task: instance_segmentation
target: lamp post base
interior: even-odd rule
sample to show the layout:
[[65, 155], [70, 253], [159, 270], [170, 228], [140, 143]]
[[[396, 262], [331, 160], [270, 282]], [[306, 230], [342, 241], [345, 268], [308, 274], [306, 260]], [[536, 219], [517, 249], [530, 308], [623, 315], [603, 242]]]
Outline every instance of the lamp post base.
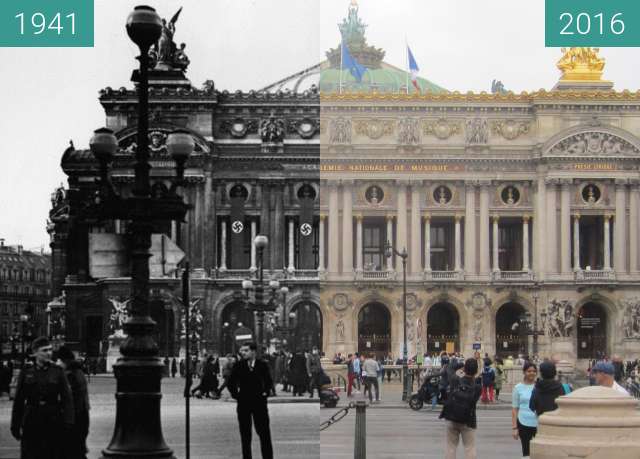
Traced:
[[403, 384], [402, 401], [407, 401], [409, 398], [409, 374], [408, 367], [406, 363], [404, 363], [402, 368], [403, 374]]
[[102, 458], [116, 458], [175, 459], [173, 452], [166, 444], [163, 437], [160, 419], [161, 379], [164, 366], [158, 357], [121, 357], [113, 367], [117, 383], [116, 401], [117, 405], [114, 434], [108, 447], [102, 451]]

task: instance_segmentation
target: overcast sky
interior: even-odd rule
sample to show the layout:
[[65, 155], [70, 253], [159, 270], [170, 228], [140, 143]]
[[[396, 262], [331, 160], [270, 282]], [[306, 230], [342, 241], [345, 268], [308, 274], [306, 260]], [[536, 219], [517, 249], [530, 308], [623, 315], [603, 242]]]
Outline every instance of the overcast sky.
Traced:
[[[130, 0], [96, 0], [95, 47], [84, 49], [0, 49], [3, 70], [0, 76], [0, 93], [3, 109], [0, 121], [2, 176], [0, 183], [0, 236], [10, 244], [22, 243], [27, 249], [49, 244], [45, 224], [50, 206], [49, 195], [65, 178], [59, 167], [60, 156], [72, 138], [78, 148], [86, 148], [92, 131], [104, 124], [104, 113], [97, 100], [99, 88], [130, 86], [129, 78], [135, 65], [136, 48], [128, 39], [124, 27], [125, 19], [135, 3]], [[360, 15], [368, 25], [367, 36], [369, 44], [385, 49], [387, 62], [401, 67], [405, 66], [404, 42], [408, 42], [424, 77], [450, 90], [489, 91], [492, 78], [501, 79], [507, 89], [518, 91], [552, 87], [560, 76], [555, 65], [560, 56], [559, 49], [544, 49], [544, 1], [484, 0], [360, 0]], [[320, 61], [327, 49], [340, 43], [337, 24], [346, 15], [349, 0], [150, 0], [162, 17], [171, 17], [180, 6], [185, 6], [177, 24], [176, 41], [186, 43], [191, 64], [187, 75], [198, 88], [206, 79], [214, 79], [217, 89], [257, 89]], [[604, 77], [615, 82], [616, 89], [638, 89], [640, 51], [636, 48], [626, 49], [605, 48], [600, 52], [607, 60]]]

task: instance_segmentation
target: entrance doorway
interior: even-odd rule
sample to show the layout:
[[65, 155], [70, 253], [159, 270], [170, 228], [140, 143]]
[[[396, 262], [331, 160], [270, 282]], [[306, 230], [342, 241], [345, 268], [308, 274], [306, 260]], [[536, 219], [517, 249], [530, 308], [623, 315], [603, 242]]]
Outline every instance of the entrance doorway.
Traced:
[[519, 354], [527, 354], [527, 338], [520, 324], [520, 318], [526, 312], [524, 307], [517, 303], [509, 302], [501, 306], [497, 312], [495, 321], [496, 331], [496, 340], [495, 347], [497, 356], [504, 358], [511, 356], [515, 357]]
[[363, 353], [374, 354], [376, 358], [380, 357], [383, 358], [390, 354], [391, 350], [391, 318], [388, 309], [382, 303], [369, 303], [360, 310], [358, 317], [358, 352]]
[[304, 302], [298, 304], [293, 307], [292, 312], [296, 315], [293, 320], [294, 334], [291, 338], [292, 340], [292, 351], [311, 351], [314, 346], [322, 351], [322, 319], [320, 310], [318, 306], [310, 302]]
[[427, 352], [432, 353], [439, 353], [443, 351], [452, 352], [456, 352], [460, 350], [459, 339], [459, 334], [460, 320], [459, 315], [456, 309], [452, 304], [445, 302], [433, 304], [427, 314]]
[[607, 355], [607, 318], [606, 311], [603, 306], [597, 303], [589, 302], [582, 306], [577, 315], [577, 353], [579, 359], [600, 359]]
[[247, 309], [244, 302], [232, 302], [224, 308], [221, 317], [222, 332], [221, 349], [223, 355], [230, 354], [235, 354], [236, 350], [236, 331], [243, 330], [242, 336], [252, 333], [254, 338], [254, 316], [253, 312]]

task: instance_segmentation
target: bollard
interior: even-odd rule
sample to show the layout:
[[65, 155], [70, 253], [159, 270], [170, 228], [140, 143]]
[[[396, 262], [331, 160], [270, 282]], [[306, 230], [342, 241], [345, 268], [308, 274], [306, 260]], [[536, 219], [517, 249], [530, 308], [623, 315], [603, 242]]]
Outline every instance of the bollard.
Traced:
[[366, 459], [366, 401], [357, 401], [356, 405], [355, 438], [354, 445], [354, 459]]
[[558, 409], [540, 416], [538, 431], [531, 444], [531, 459], [565, 459], [572, 458], [593, 459], [628, 459], [640, 457], [640, 415], [636, 409], [638, 402], [631, 397], [606, 387], [594, 386], [579, 389], [566, 396], [557, 398]]

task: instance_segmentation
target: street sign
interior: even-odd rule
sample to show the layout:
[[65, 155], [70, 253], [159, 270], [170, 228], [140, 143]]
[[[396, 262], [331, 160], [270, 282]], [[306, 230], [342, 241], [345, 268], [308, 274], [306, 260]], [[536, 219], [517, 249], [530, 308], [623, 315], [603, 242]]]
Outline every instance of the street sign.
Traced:
[[473, 350], [476, 351], [481, 349], [481, 343], [473, 343]]
[[312, 232], [312, 227], [309, 223], [305, 223], [300, 226], [300, 231], [303, 236], [309, 236]]
[[236, 338], [235, 336], [236, 341], [245, 340], [249, 340], [253, 337], [252, 336], [251, 334], [244, 334], [240, 335], [236, 335]]
[[[124, 235], [111, 233], [89, 233], [89, 275], [94, 278], [125, 277], [130, 276], [130, 260]], [[163, 234], [152, 234], [149, 263], [150, 277], [161, 277], [169, 275], [177, 269], [177, 265], [184, 259], [185, 254], [170, 238]]]
[[236, 234], [242, 233], [244, 226], [242, 222], [240, 221], [234, 221], [231, 226], [233, 232]]

